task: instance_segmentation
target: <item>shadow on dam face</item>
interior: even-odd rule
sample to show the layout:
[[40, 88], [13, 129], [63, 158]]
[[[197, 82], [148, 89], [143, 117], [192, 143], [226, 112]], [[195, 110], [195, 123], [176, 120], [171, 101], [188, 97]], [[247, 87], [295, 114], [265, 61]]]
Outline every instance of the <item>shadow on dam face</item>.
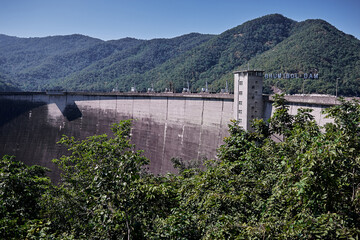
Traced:
[[[50, 152], [54, 153], [58, 152], [65, 153], [65, 149], [63, 150], [56, 145], [56, 143], [59, 139], [56, 133], [57, 129], [47, 122], [47, 104], [44, 102], [29, 102], [31, 101], [1, 99], [0, 102], [1, 109], [0, 126], [0, 158], [4, 155], [12, 155], [17, 157], [15, 158], [29, 165], [42, 165], [52, 170], [48, 175], [55, 181], [59, 180], [60, 172], [56, 165], [51, 160], [53, 159], [46, 159], [49, 155]], [[53, 158], [59, 157], [59, 155], [54, 155]]]
[[[25, 113], [29, 112], [33, 109], [43, 106], [48, 104], [45, 102], [35, 102], [24, 100], [22, 100], [0, 99], [0, 127]], [[62, 110], [62, 106], [59, 106], [59, 104], [55, 103], [64, 116], [68, 121], [72, 121], [78, 118], [82, 117], [82, 113], [74, 102], [73, 103], [67, 104]]]
[[25, 113], [29, 112], [33, 109], [42, 106], [46, 105], [46, 103], [44, 102], [34, 102], [23, 100], [0, 99], [0, 127], [1, 127], [7, 123], [10, 122]]
[[81, 112], [75, 103], [71, 104], [67, 104], [63, 111], [62, 112], [63, 116], [69, 121], [73, 121], [77, 119], [82, 117], [82, 113]]
[[[67, 104], [62, 110], [55, 104], [63, 116], [56, 119], [49, 119], [49, 110], [48, 103], [44, 102], [37, 102], [22, 100], [0, 99], [0, 158], [4, 155], [14, 155], [17, 159], [22, 161], [29, 165], [40, 165], [48, 168], [52, 171], [48, 174], [53, 180], [57, 181], [60, 176], [60, 172], [56, 165], [52, 163], [52, 159], [58, 158], [67, 153], [66, 148], [57, 144], [63, 134], [68, 134], [67, 127], [68, 123], [82, 117], [82, 113], [75, 103]], [[73, 135], [79, 135], [74, 132]]]

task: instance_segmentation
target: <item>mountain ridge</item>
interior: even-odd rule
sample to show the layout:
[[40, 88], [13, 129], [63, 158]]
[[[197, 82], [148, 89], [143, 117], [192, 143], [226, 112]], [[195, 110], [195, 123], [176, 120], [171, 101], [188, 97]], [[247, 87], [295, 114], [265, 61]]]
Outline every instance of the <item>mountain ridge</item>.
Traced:
[[[189, 83], [193, 91], [198, 91], [208, 83], [213, 92], [225, 87], [226, 81], [232, 83], [232, 72], [249, 66], [262, 69], [268, 72], [312, 72], [315, 68], [319, 73], [319, 81], [306, 83], [305, 91], [330, 94], [334, 93], [334, 85], [336, 78], [341, 78], [340, 93], [346, 95], [360, 95], [360, 41], [354, 37], [342, 32], [323, 20], [315, 19], [298, 22], [279, 14], [271, 14], [245, 22], [218, 35], [191, 33], [169, 39], [161, 38], [142, 40], [131, 38], [104, 41], [79, 34], [26, 39], [8, 36], [0, 34], [0, 73], [22, 90], [42, 90], [56, 87], [69, 90], [108, 91], [115, 89], [127, 92], [134, 85], [140, 90], [144, 90], [153, 85], [157, 91], [169, 88], [179, 92]], [[290, 93], [304, 93], [303, 79], [276, 81], [265, 79], [265, 92], [270, 92], [271, 86], [275, 85]]]

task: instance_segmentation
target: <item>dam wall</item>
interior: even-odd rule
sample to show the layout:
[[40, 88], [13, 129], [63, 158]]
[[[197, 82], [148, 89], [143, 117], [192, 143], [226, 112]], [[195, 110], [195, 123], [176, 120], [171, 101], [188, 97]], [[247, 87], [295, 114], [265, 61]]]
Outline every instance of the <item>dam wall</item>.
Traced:
[[[223, 142], [223, 138], [228, 136], [228, 125], [233, 117], [234, 101], [234, 95], [228, 94], [216, 94], [132, 93], [61, 93], [29, 92], [27, 93], [0, 93], [0, 157], [5, 154], [14, 155], [20, 160], [30, 165], [37, 164], [48, 167], [52, 170], [50, 177], [55, 180], [59, 178], [59, 171], [51, 160], [68, 153], [64, 146], [56, 144], [63, 135], [73, 136], [78, 139], [84, 139], [89, 136], [105, 133], [111, 135], [111, 125], [125, 119], [133, 119], [132, 132], [132, 143], [136, 145], [136, 148], [144, 150], [144, 155], [150, 159], [149, 170], [156, 174], [175, 172], [170, 159], [175, 156], [187, 161], [194, 159], [216, 158], [216, 150]], [[335, 96], [314, 95], [288, 95], [284, 97], [288, 101], [290, 114], [295, 115], [299, 108], [311, 108], [315, 121], [321, 126], [333, 121], [322, 114], [322, 110], [328, 107], [339, 103]], [[274, 113], [273, 102], [273, 96], [263, 95], [261, 108], [257, 109], [262, 115], [264, 119], [268, 119]]]
[[[287, 102], [289, 106], [289, 114], [293, 115], [297, 114], [298, 109], [303, 108], [307, 108], [312, 110], [311, 115], [313, 115], [314, 119], [319, 126], [323, 126], [327, 123], [332, 123], [334, 119], [328, 118], [323, 114], [323, 110], [331, 106], [340, 104], [340, 103], [335, 96], [327, 95], [305, 94], [300, 94], [298, 95], [285, 95], [284, 97]], [[274, 99], [272, 95], [263, 96], [264, 103], [263, 116], [264, 119], [269, 119], [273, 114], [275, 110], [272, 105]], [[349, 101], [354, 98], [345, 98]]]
[[116, 94], [92, 93], [0, 93], [0, 156], [5, 154], [14, 155], [20, 160], [28, 164], [38, 164], [53, 169], [49, 176], [53, 179], [59, 179], [59, 169], [50, 161], [67, 153], [66, 147], [56, 144], [64, 134], [78, 139], [82, 139], [95, 134], [111, 134], [110, 125], [125, 119], [134, 119], [132, 129], [132, 143], [136, 145], [136, 149], [144, 149], [144, 155], [150, 159], [149, 170], [154, 173], [165, 173], [174, 171], [171, 161], [171, 157], [179, 157], [185, 160], [208, 158], [216, 158], [216, 150], [223, 142], [223, 137], [228, 136], [227, 127], [232, 117], [233, 105], [233, 96], [228, 94], [154, 94], [120, 93]]

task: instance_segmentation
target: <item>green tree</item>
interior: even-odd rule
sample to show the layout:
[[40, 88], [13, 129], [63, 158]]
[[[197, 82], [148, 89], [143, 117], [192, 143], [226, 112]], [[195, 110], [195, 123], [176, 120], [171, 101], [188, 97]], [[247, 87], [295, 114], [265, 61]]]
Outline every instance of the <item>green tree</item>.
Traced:
[[50, 181], [46, 174], [48, 170], [46, 168], [34, 165], [29, 167], [22, 162], [15, 160], [16, 157], [4, 155], [0, 161], [0, 239], [21, 239], [25, 238], [32, 224], [36, 223], [41, 217], [41, 212], [44, 210], [41, 204], [41, 198], [43, 194], [47, 192], [50, 186]]
[[114, 137], [103, 135], [93, 136], [81, 141], [65, 136], [60, 140], [61, 144], [67, 145], [71, 154], [60, 158], [55, 161], [63, 171], [61, 185], [47, 200], [49, 218], [51, 222], [49, 233], [54, 233], [58, 236], [71, 238], [98, 239], [143, 239], [151, 231], [154, 218], [167, 213], [173, 204], [169, 199], [172, 194], [171, 188], [167, 188], [163, 177], [155, 177], [145, 172], [145, 166], [149, 161], [143, 156], [141, 151], [135, 151], [133, 146], [130, 142], [131, 121], [127, 120], [113, 125], [112, 129]]
[[[360, 179], [359, 162], [359, 104], [355, 102], [345, 102], [328, 110], [329, 117], [334, 117], [336, 123], [327, 125], [323, 130], [316, 124], [308, 109], [300, 109], [295, 116], [288, 116], [286, 101], [279, 95], [275, 100], [275, 113], [268, 123], [256, 120], [254, 133], [246, 132], [234, 122], [230, 126], [230, 136], [225, 139], [225, 144], [219, 148], [219, 161], [210, 161], [204, 171], [197, 172], [191, 169], [183, 170], [178, 177], [179, 184], [178, 193], [179, 205], [175, 207], [167, 218], [158, 221], [158, 230], [165, 239], [310, 239], [357, 239], [360, 233], [359, 194]], [[269, 133], [275, 133], [284, 135], [283, 141], [274, 141]]]

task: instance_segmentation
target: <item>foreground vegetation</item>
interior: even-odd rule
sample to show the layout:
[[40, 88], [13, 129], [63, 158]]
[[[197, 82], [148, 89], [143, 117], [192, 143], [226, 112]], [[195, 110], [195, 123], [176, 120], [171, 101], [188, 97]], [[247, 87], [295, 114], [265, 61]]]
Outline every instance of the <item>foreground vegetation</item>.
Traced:
[[[218, 149], [218, 160], [208, 160], [203, 168], [184, 163], [179, 159], [172, 159], [179, 171], [178, 175], [155, 176], [144, 171], [148, 160], [129, 143], [131, 122], [126, 120], [113, 126], [114, 137], [103, 135], [93, 136], [81, 141], [66, 136], [59, 142], [68, 146], [70, 155], [54, 160], [63, 171], [61, 185], [53, 185], [46, 176], [46, 169], [38, 166], [27, 166], [11, 157], [5, 156], [1, 159], [0, 182], [0, 236], [4, 239], [357, 239], [360, 232], [360, 125], [360, 104], [355, 101], [349, 102], [343, 101], [341, 105], [330, 108], [325, 112], [335, 120], [323, 128], [318, 127], [310, 114], [310, 110], [302, 109], [294, 116], [288, 114], [286, 102], [278, 95], [274, 104], [276, 110], [270, 121], [254, 120], [254, 132], [245, 132], [235, 122], [229, 126], [230, 136], [224, 139], [225, 144]], [[275, 134], [283, 136], [283, 140], [277, 143], [270, 137]]]

